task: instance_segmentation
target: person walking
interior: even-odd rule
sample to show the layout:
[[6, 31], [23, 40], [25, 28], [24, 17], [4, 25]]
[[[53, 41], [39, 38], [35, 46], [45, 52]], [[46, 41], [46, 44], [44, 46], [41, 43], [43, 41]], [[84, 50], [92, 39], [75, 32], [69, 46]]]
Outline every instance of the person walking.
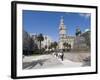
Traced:
[[62, 51], [62, 62], [64, 58], [64, 53]]
[[61, 51], [61, 58], [62, 62], [64, 58], [64, 54], [62, 49]]

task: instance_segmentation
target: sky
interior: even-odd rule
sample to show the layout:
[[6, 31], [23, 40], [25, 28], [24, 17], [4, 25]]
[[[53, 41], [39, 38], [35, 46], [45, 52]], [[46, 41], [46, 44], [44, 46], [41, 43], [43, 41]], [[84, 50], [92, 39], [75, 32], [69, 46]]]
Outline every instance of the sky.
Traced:
[[86, 29], [90, 29], [91, 25], [90, 24], [91, 20], [90, 22], [91, 18], [91, 14], [87, 13], [81, 13], [65, 12], [53, 12], [49, 11], [51, 12], [45, 11], [41, 11], [27, 10], [23, 10], [23, 26], [24, 30], [30, 34], [38, 34], [42, 33], [43, 35], [47, 35], [51, 37], [53, 41], [58, 41], [59, 37], [59, 28], [61, 17], [62, 15], [64, 19], [64, 23], [66, 27], [67, 31], [66, 30], [67, 34], [67, 35], [71, 35], [74, 36], [75, 34], [76, 28], [79, 26], [82, 32]]

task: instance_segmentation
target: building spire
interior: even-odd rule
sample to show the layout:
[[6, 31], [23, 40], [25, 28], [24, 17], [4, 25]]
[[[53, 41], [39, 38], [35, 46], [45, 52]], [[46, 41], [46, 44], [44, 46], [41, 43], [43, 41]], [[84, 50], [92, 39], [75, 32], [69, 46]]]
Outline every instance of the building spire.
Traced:
[[64, 20], [63, 16], [61, 16], [60, 24], [59, 29], [65, 29]]
[[63, 16], [61, 16], [59, 28], [59, 46], [62, 50], [64, 46], [63, 45], [63, 44], [66, 40], [66, 28], [64, 24], [64, 20]]
[[64, 24], [64, 19], [62, 15], [61, 18], [61, 24]]

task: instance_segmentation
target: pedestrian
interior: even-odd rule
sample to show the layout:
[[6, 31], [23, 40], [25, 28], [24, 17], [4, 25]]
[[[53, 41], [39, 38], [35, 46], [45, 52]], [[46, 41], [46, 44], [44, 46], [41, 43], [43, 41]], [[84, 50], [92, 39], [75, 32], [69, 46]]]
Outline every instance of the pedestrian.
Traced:
[[64, 55], [63, 51], [61, 51], [61, 59], [63, 62]]

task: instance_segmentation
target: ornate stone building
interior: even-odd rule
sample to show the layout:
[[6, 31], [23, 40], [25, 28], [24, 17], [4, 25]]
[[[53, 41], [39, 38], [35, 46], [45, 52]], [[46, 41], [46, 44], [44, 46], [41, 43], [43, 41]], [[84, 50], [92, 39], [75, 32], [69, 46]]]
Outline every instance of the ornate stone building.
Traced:
[[64, 49], [65, 48], [64, 43], [67, 43], [67, 45], [70, 45], [70, 48], [75, 51], [75, 50], [78, 51], [89, 51], [90, 49], [90, 44], [91, 46], [90, 41], [90, 30], [87, 30], [83, 32], [82, 33], [79, 27], [76, 28], [76, 31], [75, 36], [72, 36], [68, 35], [68, 30], [64, 23], [64, 20], [62, 16], [61, 18], [59, 28], [59, 40], [58, 45], [59, 49]]
[[65, 25], [64, 24], [64, 20], [62, 15], [60, 22], [59, 29], [59, 43], [58, 41], [59, 45], [58, 44], [59, 48], [60, 49], [64, 49], [64, 43], [70, 44], [71, 46], [71, 50], [73, 48], [74, 40], [75, 37], [73, 36], [69, 36], [67, 33], [67, 29]]

